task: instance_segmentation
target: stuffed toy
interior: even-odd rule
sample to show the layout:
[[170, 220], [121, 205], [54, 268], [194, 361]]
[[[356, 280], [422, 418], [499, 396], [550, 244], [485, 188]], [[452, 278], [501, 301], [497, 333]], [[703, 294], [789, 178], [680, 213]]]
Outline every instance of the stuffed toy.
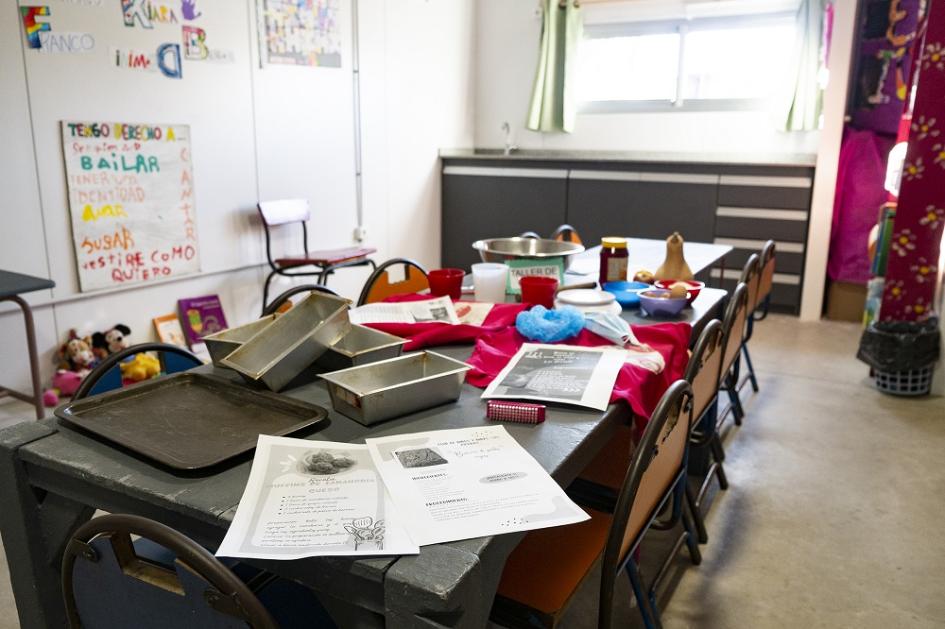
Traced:
[[144, 352], [135, 355], [133, 359], [119, 363], [124, 384], [143, 381], [154, 377], [160, 374], [161, 368], [159, 359], [150, 354]]
[[58, 405], [61, 397], [71, 397], [78, 389], [78, 388], [84, 377], [77, 372], [65, 369], [58, 369], [54, 375], [52, 381], [52, 387], [44, 391], [43, 396], [43, 402], [46, 407], [53, 407]]
[[59, 350], [58, 356], [60, 363], [60, 369], [73, 371], [84, 377], [93, 368], [97, 365], [98, 361], [92, 349], [89, 337], [80, 338], [73, 328], [69, 333], [69, 337], [66, 343], [61, 346]]
[[118, 324], [104, 332], [97, 332], [92, 335], [92, 342], [93, 350], [97, 356], [101, 359], [125, 349], [128, 345], [125, 339], [131, 332], [130, 328], [122, 324]]

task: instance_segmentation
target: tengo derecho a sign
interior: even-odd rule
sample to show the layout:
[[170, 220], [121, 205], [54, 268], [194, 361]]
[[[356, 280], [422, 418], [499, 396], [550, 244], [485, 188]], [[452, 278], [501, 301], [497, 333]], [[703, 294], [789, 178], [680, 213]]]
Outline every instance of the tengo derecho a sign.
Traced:
[[84, 291], [150, 282], [200, 271], [188, 125], [135, 124], [116, 122], [81, 122], [63, 121], [61, 126], [72, 228], [80, 287]]

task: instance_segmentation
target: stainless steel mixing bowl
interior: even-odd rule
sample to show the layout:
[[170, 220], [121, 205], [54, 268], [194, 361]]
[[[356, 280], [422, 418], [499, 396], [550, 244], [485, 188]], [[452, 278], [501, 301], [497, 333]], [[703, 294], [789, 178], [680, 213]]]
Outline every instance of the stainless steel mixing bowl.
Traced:
[[545, 239], [513, 237], [511, 238], [497, 238], [481, 240], [474, 242], [472, 247], [478, 251], [482, 260], [486, 262], [503, 262], [516, 259], [538, 259], [563, 258], [565, 269], [569, 267], [573, 256], [584, 251], [584, 246], [578, 244]]

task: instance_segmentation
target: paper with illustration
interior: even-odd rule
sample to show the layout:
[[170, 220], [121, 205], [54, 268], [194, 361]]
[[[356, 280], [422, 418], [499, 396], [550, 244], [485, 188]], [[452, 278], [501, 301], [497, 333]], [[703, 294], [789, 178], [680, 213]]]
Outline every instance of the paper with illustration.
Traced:
[[357, 324], [386, 323], [437, 323], [456, 324], [460, 323], [453, 303], [449, 297], [444, 296], [433, 299], [418, 301], [387, 303], [381, 302], [368, 304], [349, 310], [349, 319], [351, 323]]
[[619, 371], [629, 355], [625, 350], [614, 347], [589, 347], [525, 343], [483, 393], [481, 398], [526, 399], [569, 404], [587, 407], [606, 411]]
[[217, 556], [274, 559], [293, 559], [316, 556], [417, 554], [419, 550], [406, 531], [365, 446], [260, 435], [249, 479], [231, 526], [217, 552]]
[[588, 516], [570, 499], [539, 463], [510, 436], [502, 425], [445, 430], [366, 439], [367, 447], [413, 540], [420, 545], [424, 545], [570, 524], [587, 520]]

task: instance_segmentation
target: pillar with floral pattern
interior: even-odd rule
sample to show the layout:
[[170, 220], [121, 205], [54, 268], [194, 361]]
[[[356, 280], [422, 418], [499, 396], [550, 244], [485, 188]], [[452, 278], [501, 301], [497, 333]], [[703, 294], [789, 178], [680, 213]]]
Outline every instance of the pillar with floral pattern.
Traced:
[[927, 27], [917, 55], [918, 63], [916, 79], [917, 89], [891, 244], [881, 311], [881, 320], [925, 320], [931, 313], [935, 292], [942, 234], [945, 227], [945, 2], [929, 2]]

